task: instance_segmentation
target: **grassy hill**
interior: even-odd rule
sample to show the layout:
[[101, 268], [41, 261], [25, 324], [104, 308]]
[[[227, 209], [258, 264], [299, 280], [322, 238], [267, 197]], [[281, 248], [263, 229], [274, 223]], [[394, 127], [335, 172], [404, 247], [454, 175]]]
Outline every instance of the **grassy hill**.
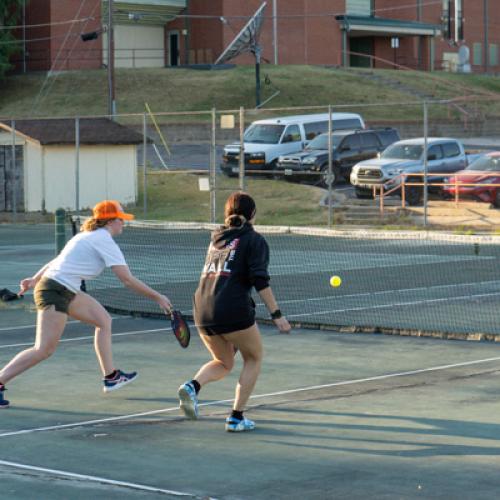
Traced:
[[[500, 78], [491, 76], [380, 70], [360, 70], [310, 66], [279, 66], [267, 65], [262, 67], [262, 102], [279, 90], [279, 95], [266, 104], [265, 108], [335, 105], [356, 105], [377, 104], [373, 107], [359, 109], [368, 118], [384, 119], [393, 117], [394, 109], [380, 104], [419, 101], [423, 99], [461, 99], [460, 106], [474, 106], [474, 110], [500, 117]], [[207, 111], [214, 107], [220, 110], [237, 109], [241, 106], [251, 108], [255, 106], [255, 73], [253, 67], [236, 67], [232, 69], [210, 71], [204, 70], [163, 68], [153, 69], [117, 69], [115, 78], [118, 113], [142, 113], [146, 101], [155, 112]], [[55, 73], [48, 77], [45, 72], [10, 76], [0, 83], [0, 117], [6, 118], [99, 115], [107, 113], [107, 70], [93, 70]], [[442, 114], [449, 117], [443, 108]]]

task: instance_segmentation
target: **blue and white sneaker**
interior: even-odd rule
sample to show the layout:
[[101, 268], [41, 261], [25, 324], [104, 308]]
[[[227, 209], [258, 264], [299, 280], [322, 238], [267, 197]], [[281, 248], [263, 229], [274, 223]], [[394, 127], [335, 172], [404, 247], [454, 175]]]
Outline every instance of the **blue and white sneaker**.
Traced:
[[244, 417], [241, 421], [232, 417], [227, 417], [225, 425], [225, 430], [229, 432], [240, 432], [254, 430], [255, 428], [255, 423], [251, 420]]
[[198, 418], [199, 413], [198, 408], [198, 401], [196, 391], [192, 384], [187, 382], [180, 386], [178, 390], [178, 394], [180, 402], [180, 407], [183, 412], [187, 418], [194, 420]]
[[137, 372], [125, 373], [120, 370], [117, 370], [117, 373], [113, 379], [103, 379], [104, 388], [103, 386], [103, 392], [107, 393], [118, 389], [131, 382], [136, 379], [138, 375]]
[[4, 386], [1, 390], [0, 388], [0, 409], [8, 408], [9, 406], [9, 401], [5, 399], [4, 398], [4, 393], [6, 390], [6, 388]]

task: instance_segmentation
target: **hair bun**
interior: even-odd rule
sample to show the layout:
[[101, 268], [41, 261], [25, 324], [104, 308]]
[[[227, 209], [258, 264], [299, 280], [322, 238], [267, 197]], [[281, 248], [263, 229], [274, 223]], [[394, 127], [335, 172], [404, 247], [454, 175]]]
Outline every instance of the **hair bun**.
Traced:
[[225, 225], [228, 227], [240, 227], [244, 225], [247, 220], [243, 215], [233, 214], [232, 214], [225, 219]]

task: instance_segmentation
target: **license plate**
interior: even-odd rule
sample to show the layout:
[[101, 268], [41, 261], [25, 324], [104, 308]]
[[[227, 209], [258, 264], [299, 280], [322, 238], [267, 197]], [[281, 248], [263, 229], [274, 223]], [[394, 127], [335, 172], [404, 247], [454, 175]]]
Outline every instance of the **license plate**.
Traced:
[[239, 167], [232, 167], [232, 173], [239, 173]]

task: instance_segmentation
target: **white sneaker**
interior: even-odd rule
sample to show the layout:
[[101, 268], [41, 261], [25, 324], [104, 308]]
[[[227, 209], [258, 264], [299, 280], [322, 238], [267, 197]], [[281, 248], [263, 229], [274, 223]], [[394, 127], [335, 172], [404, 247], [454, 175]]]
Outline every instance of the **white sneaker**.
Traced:
[[193, 387], [191, 383], [187, 382], [180, 386], [178, 390], [178, 394], [180, 401], [180, 407], [183, 412], [187, 418], [194, 420], [198, 419], [198, 401], [195, 388]]
[[255, 429], [255, 422], [244, 417], [241, 421], [232, 417], [229, 417], [226, 419], [225, 430], [229, 432], [240, 432], [247, 431]]

